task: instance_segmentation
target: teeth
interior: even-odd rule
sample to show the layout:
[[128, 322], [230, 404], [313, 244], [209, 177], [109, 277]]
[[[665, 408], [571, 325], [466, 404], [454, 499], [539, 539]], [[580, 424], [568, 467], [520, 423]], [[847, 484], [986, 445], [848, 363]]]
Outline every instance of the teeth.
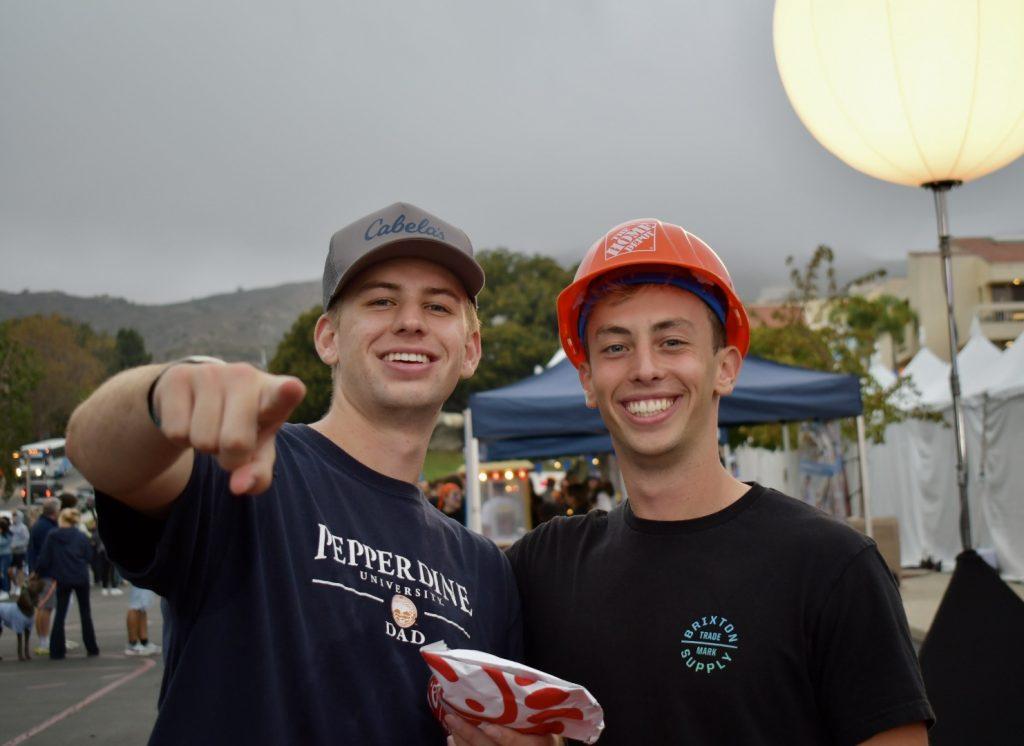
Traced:
[[421, 363], [429, 363], [429, 359], [427, 355], [416, 353], [411, 353], [397, 352], [395, 353], [390, 353], [385, 356], [385, 360], [389, 361]]
[[673, 399], [664, 398], [660, 399], [655, 399], [632, 401], [626, 405], [627, 410], [632, 414], [643, 417], [648, 416], [652, 416], [668, 409], [673, 404]]

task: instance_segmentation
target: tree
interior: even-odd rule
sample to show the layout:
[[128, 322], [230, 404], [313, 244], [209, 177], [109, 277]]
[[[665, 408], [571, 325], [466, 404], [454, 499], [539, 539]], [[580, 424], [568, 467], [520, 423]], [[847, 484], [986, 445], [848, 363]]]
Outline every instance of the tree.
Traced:
[[[917, 320], [907, 301], [890, 295], [868, 298], [854, 292], [856, 287], [885, 276], [885, 270], [877, 270], [858, 277], [841, 286], [837, 282], [832, 248], [820, 244], [804, 268], [799, 268], [791, 255], [786, 261], [793, 287], [785, 304], [773, 314], [776, 325], [751, 329], [750, 353], [776, 362], [830, 372], [852, 374], [860, 379], [867, 437], [877, 444], [883, 442], [886, 426], [910, 418], [935, 419], [934, 415], [919, 409], [904, 411], [892, 402], [911, 385], [909, 378], [901, 377], [890, 387], [881, 387], [869, 373], [876, 341], [882, 334], [890, 334], [896, 344], [903, 343], [906, 327]], [[730, 440], [734, 443], [744, 442], [763, 447], [775, 448], [781, 444], [781, 427], [777, 425], [735, 428]], [[855, 437], [851, 425], [844, 425], [846, 437]]]
[[97, 335], [88, 325], [74, 323], [57, 315], [45, 316], [36, 315], [5, 321], [8, 336], [23, 350], [29, 350], [38, 364], [39, 378], [27, 395], [31, 411], [31, 435], [33, 439], [61, 436], [64, 432], [72, 410], [101, 383], [106, 375], [107, 367], [103, 352], [111, 346], [109, 335]]
[[25, 347], [10, 335], [10, 322], [0, 323], [0, 473], [3, 477], [0, 482], [13, 487], [11, 454], [23, 444], [33, 440], [31, 403], [30, 396], [42, 375], [38, 359], [32, 350]]
[[132, 328], [120, 328], [116, 333], [110, 370], [111, 375], [120, 371], [152, 362], [152, 355], [147, 352], [144, 340], [140, 333]]
[[483, 358], [474, 377], [459, 384], [444, 408], [458, 411], [466, 406], [470, 393], [491, 389], [512, 383], [532, 373], [536, 365], [544, 365], [559, 348], [555, 301], [560, 291], [572, 281], [574, 270], [563, 267], [553, 258], [537, 254], [527, 255], [500, 248], [481, 251], [477, 257], [486, 274], [486, 284], [478, 299], [483, 349]]
[[280, 342], [274, 356], [267, 366], [270, 373], [299, 377], [307, 387], [307, 395], [290, 416], [292, 422], [309, 423], [320, 419], [327, 411], [330, 405], [332, 390], [331, 369], [319, 359], [313, 341], [313, 330], [321, 312], [321, 306], [317, 305], [300, 315]]

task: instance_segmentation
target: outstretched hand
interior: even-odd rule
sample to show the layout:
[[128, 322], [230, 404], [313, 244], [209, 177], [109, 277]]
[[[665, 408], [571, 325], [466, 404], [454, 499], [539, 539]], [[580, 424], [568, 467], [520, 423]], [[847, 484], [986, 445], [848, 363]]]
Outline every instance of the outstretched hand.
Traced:
[[159, 415], [161, 433], [175, 445], [214, 455], [222, 468], [231, 473], [230, 490], [235, 494], [258, 494], [270, 487], [276, 455], [274, 436], [305, 396], [306, 387], [298, 378], [268, 374], [244, 363], [176, 365], [164, 371], [153, 391], [154, 411]]

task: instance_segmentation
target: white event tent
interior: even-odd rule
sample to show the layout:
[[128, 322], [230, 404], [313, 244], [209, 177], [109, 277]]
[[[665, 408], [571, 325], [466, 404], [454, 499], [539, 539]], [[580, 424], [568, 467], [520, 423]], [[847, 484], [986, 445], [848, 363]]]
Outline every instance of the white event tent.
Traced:
[[[1005, 578], [1024, 579], [1024, 375], [1024, 333], [1004, 352], [983, 337], [975, 324], [971, 338], [958, 355], [965, 411], [972, 534], [975, 547], [993, 549]], [[943, 415], [946, 424], [913, 419], [888, 427], [884, 444], [869, 447], [868, 462], [874, 515], [895, 515], [900, 526], [901, 562], [906, 566], [916, 566], [925, 558], [942, 561], [950, 570], [961, 549], [958, 528], [959, 514], [948, 365], [924, 347], [905, 368], [919, 394], [905, 396], [898, 405], [907, 409], [919, 405]], [[879, 380], [885, 382], [885, 372], [878, 371]]]

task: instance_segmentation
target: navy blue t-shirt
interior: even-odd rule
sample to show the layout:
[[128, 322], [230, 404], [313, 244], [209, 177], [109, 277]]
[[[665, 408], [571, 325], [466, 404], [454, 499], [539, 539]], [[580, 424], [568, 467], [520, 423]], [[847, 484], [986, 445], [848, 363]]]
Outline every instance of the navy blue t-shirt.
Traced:
[[432, 507], [414, 485], [384, 476], [358, 462], [309, 426], [285, 425], [276, 437], [277, 457], [271, 489], [259, 496], [232, 496], [228, 489], [228, 475], [208, 456], [198, 455], [189, 483], [164, 522], [147, 518], [105, 495], [97, 494], [100, 530], [109, 554], [130, 580], [169, 599], [172, 629], [158, 716], [150, 743], [438, 744], [444, 737], [427, 704], [428, 670], [419, 653], [420, 646], [443, 639], [450, 648], [472, 648], [514, 659], [521, 658], [521, 623], [517, 589], [508, 561], [493, 543], [465, 529]]

